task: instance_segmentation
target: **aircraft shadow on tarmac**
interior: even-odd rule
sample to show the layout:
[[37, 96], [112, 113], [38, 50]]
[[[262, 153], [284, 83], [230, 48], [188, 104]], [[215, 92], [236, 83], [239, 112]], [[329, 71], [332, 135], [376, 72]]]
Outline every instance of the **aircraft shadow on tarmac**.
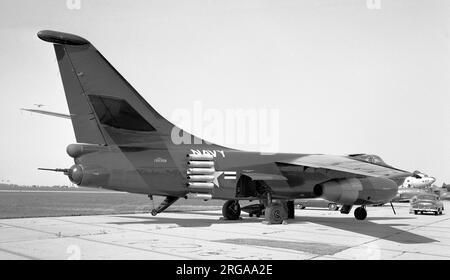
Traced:
[[364, 221], [356, 221], [354, 217], [339, 218], [331, 217], [301, 217], [301, 221], [314, 223], [338, 229], [357, 233], [398, 243], [407, 244], [416, 244], [438, 242], [436, 240], [416, 234], [397, 228], [400, 226], [410, 226], [410, 224], [404, 223], [397, 223], [381, 224], [371, 221], [392, 220], [404, 220], [413, 219], [415, 218], [397, 217], [371, 217]]
[[[222, 216], [214, 214], [217, 218], [213, 219], [208, 219], [200, 218], [202, 219], [189, 218], [185, 219], [181, 218], [159, 217], [149, 216], [118, 216], [116, 217], [131, 219], [137, 219], [137, 221], [114, 222], [113, 224], [119, 225], [136, 224], [176, 224], [181, 227], [208, 227], [214, 224], [236, 224], [245, 222], [248, 223], [261, 223], [262, 219], [253, 219], [231, 220], [224, 220], [219, 218]], [[199, 214], [198, 212], [194, 214]]]
[[[334, 217], [324, 217], [296, 216], [296, 220], [288, 220], [289, 224], [313, 223], [341, 230], [348, 231], [381, 239], [398, 243], [407, 244], [419, 244], [437, 242], [439, 241], [397, 228], [400, 226], [410, 226], [406, 223], [398, 223], [380, 224], [371, 221], [394, 220], [405, 220], [416, 219], [412, 217], [371, 217], [364, 221], [358, 221], [353, 217], [338, 218]], [[201, 219], [193, 218], [173, 218], [161, 216], [117, 216], [128, 219], [134, 219], [135, 221], [114, 222], [116, 225], [139, 224], [176, 224], [181, 227], [208, 227], [215, 224], [261, 223], [264, 218], [244, 218], [240, 220], [233, 221], [220, 219], [221, 215], [216, 213], [200, 212], [195, 212], [187, 211], [186, 213], [190, 213], [205, 216], [214, 216], [215, 218], [208, 219], [200, 218]], [[286, 230], [290, 230], [288, 227]]]

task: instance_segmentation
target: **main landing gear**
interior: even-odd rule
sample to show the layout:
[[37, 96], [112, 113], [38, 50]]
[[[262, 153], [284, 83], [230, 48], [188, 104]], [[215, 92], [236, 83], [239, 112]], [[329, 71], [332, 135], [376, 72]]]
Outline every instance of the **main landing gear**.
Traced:
[[[263, 201], [264, 203], [249, 205], [242, 208], [243, 211], [248, 212], [250, 217], [254, 216], [258, 217], [264, 215], [265, 219], [268, 224], [280, 224], [287, 219], [291, 219], [295, 218], [295, 210], [293, 201], [272, 201], [271, 195], [267, 194], [268, 199]], [[241, 209], [238, 200], [229, 200], [223, 205], [222, 212], [224, 219], [229, 220], [236, 220], [240, 219]]]
[[265, 208], [265, 219], [268, 224], [279, 224], [283, 223], [284, 220], [287, 220], [288, 216], [288, 214], [287, 207], [281, 203], [277, 202], [273, 202]]
[[236, 220], [240, 219], [241, 210], [240, 208], [239, 201], [237, 200], [227, 200], [223, 206], [222, 211], [223, 217], [227, 220]]

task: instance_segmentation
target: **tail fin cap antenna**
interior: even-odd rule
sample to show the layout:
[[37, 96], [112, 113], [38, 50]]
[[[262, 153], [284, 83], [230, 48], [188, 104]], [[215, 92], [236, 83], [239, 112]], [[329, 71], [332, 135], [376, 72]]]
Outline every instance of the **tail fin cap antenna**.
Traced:
[[37, 35], [41, 40], [52, 43], [56, 44], [71, 45], [82, 45], [89, 44], [89, 41], [79, 36], [68, 33], [65, 33], [56, 31], [46, 30], [42, 30], [37, 33]]

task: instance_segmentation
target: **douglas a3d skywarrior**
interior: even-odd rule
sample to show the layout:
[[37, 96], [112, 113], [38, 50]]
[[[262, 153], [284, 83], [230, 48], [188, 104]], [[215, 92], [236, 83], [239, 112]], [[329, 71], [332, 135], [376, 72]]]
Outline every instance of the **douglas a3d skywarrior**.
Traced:
[[[95, 187], [154, 196], [164, 196], [165, 200], [151, 213], [156, 215], [181, 198], [224, 199], [223, 212], [224, 219], [235, 220], [240, 218], [241, 209], [257, 216], [264, 215], [268, 223], [276, 224], [294, 216], [294, 199], [320, 197], [342, 205], [341, 212], [348, 215], [354, 205], [358, 206], [354, 211], [355, 218], [362, 221], [367, 217], [366, 205], [390, 202], [397, 192], [398, 186], [410, 173], [390, 166], [374, 155], [358, 154], [343, 156], [316, 154], [297, 154], [281, 153], [266, 155], [260, 153], [237, 150], [206, 142], [175, 126], [154, 110], [89, 41], [81, 37], [66, 33], [45, 30], [38, 33], [39, 38], [54, 45], [56, 55], [77, 143], [68, 145], [67, 154], [74, 159], [74, 165], [69, 168], [52, 169], [64, 173], [74, 183], [80, 186]], [[260, 203], [240, 209], [239, 200], [253, 200]]]

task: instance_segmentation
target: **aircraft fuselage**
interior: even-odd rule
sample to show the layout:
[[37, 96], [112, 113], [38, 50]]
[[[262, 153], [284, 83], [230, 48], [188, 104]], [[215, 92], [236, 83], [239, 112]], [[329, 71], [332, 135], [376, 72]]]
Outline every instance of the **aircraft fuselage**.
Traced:
[[[134, 147], [106, 146], [73, 144], [68, 147], [69, 156], [74, 157], [75, 164], [82, 173], [74, 182], [81, 186], [94, 187], [151, 195], [184, 197], [193, 192], [189, 187], [189, 159], [186, 155], [208, 155], [213, 163], [213, 171], [206, 174], [193, 174], [203, 176], [211, 176], [212, 188], [199, 192], [210, 195], [212, 199], [222, 199], [226, 200], [237, 199], [259, 199], [263, 194], [256, 185], [251, 185], [241, 179], [254, 174], [271, 174], [274, 178], [266, 178], [264, 182], [271, 192], [274, 198], [284, 199], [309, 198], [320, 196], [315, 187], [338, 177], [335, 172], [318, 168], [305, 168], [300, 166], [278, 163], [309, 155], [284, 153], [268, 154], [262, 154], [258, 152], [239, 151], [218, 146], [209, 146], [189, 145], [166, 148], [147, 146]], [[368, 204], [388, 201], [396, 195], [397, 187], [396, 183], [392, 184], [382, 178], [367, 178], [350, 174], [341, 176], [341, 180], [357, 180], [362, 182], [357, 193], [339, 195], [335, 198], [349, 204]], [[373, 180], [364, 184], [365, 180]], [[349, 194], [351, 197], [341, 197]]]

